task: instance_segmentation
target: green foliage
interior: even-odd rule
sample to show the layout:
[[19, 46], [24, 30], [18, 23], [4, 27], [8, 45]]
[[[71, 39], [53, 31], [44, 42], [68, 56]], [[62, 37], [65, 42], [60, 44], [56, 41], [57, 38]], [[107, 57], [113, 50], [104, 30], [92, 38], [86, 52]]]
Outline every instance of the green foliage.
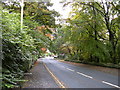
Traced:
[[73, 9], [71, 13], [72, 15], [65, 21], [69, 24], [67, 25], [63, 25], [63, 26], [58, 32], [58, 36], [54, 42], [55, 45], [53, 46], [57, 45], [57, 48], [59, 47], [60, 49], [56, 49], [58, 53], [59, 56], [61, 53], [66, 55], [67, 58], [65, 59], [70, 60], [79, 60], [80, 62], [97, 63], [101, 64], [102, 63], [106, 63], [104, 64], [111, 63], [117, 64], [120, 62], [119, 55], [120, 50], [119, 49], [119, 40], [120, 42], [119, 35], [119, 24], [118, 19], [119, 21], [118, 11], [117, 7], [119, 6], [118, 3], [114, 2], [107, 2], [103, 4], [103, 2], [99, 3], [100, 2], [74, 2], [71, 4]]
[[[54, 27], [52, 28], [56, 27], [55, 21], [55, 17], [61, 16], [59, 14], [59, 13], [54, 10], [49, 10], [48, 7], [52, 6], [52, 3], [48, 2], [24, 2], [24, 19], [27, 19], [29, 21], [34, 21], [32, 22], [37, 21], [35, 22], [39, 23], [39, 27], [41, 25], [48, 25], [50, 27]], [[3, 9], [7, 9], [11, 12], [15, 12], [19, 13], [21, 12], [20, 9], [20, 4], [21, 3], [17, 2], [12, 3], [14, 2], [9, 3], [3, 2]]]
[[[40, 49], [44, 47], [49, 49], [50, 48], [51, 40], [43, 34], [38, 30], [37, 31], [36, 27], [44, 25], [48, 25], [50, 27], [55, 27], [55, 21], [54, 16], [57, 15], [57, 12], [53, 11], [49, 11], [46, 7], [52, 5], [49, 3], [45, 4], [45, 3], [40, 4], [40, 5], [37, 3], [27, 3], [26, 1], [24, 9], [24, 22], [23, 29], [21, 32], [20, 25], [20, 10], [19, 3], [13, 3], [9, 4], [5, 3], [4, 4], [2, 12], [2, 20], [1, 18], [2, 23], [3, 35], [2, 40], [3, 48], [2, 53], [3, 51], [2, 66], [2, 87], [5, 88], [10, 88], [21, 87], [21, 82], [25, 82], [27, 80], [23, 80], [24, 73], [30, 70], [30, 69], [36, 60], [45, 52], [41, 51], [42, 50]], [[45, 34], [49, 33], [53, 33], [49, 31], [51, 30], [44, 30], [46, 31]], [[32, 13], [37, 13], [34, 15], [30, 13]], [[47, 17], [44, 15], [49, 14]], [[40, 9], [37, 7], [41, 7]], [[52, 18], [52, 22], [50, 21]], [[42, 17], [41, 15], [42, 13]]]
[[29, 34], [27, 34], [29, 30], [28, 28], [24, 28], [23, 31], [20, 31], [20, 14], [14, 13], [9, 13], [9, 11], [5, 10], [3, 10], [2, 16], [3, 14], [2, 21], [3, 36], [2, 40], [3, 48], [3, 56], [2, 65], [3, 71], [2, 69], [3, 77], [3, 87], [10, 88], [14, 87], [18, 87], [19, 85], [19, 83], [17, 83], [25, 80], [19, 80], [23, 78], [23, 73], [29, 70], [31, 66], [38, 57], [38, 55], [34, 55], [33, 52], [34, 50], [36, 53], [36, 47], [34, 45], [34, 41], [33, 37]]

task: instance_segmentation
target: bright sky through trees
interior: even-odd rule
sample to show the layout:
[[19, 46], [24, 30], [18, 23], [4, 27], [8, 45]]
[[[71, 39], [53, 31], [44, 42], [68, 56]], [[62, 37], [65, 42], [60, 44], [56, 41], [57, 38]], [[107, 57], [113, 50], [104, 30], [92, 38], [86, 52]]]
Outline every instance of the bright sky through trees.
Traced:
[[62, 16], [62, 18], [65, 18], [63, 19], [68, 18], [69, 14], [69, 13], [71, 10], [70, 6], [69, 5], [65, 7], [64, 8], [62, 3], [59, 3], [63, 0], [51, 0], [51, 3], [53, 3], [53, 6], [48, 8], [51, 10], [53, 10], [53, 9], [59, 12]]

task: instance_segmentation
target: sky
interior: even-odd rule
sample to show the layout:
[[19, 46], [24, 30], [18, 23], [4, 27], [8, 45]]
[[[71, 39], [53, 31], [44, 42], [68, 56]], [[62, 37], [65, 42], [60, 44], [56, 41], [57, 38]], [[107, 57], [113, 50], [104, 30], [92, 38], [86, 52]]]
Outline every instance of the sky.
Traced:
[[58, 12], [63, 16], [60, 16], [64, 19], [68, 18], [69, 14], [69, 13], [71, 10], [70, 6], [69, 5], [63, 8], [63, 4], [58, 2], [63, 1], [61, 0], [51, 0], [51, 3], [53, 3], [53, 6], [48, 8], [51, 10], [53, 10], [53, 9]]

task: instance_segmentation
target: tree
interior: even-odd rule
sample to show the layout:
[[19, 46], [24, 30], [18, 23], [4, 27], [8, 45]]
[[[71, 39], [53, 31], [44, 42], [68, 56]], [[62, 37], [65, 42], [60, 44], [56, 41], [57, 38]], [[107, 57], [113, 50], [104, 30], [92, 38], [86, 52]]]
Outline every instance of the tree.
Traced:
[[[52, 33], [51, 28], [56, 27], [54, 20], [54, 14], [55, 16], [57, 12], [51, 11], [47, 9], [47, 6], [50, 6], [50, 3], [44, 3], [40, 4], [36, 3], [25, 3], [24, 12], [24, 20], [23, 29], [21, 32], [20, 27], [20, 8], [19, 3], [13, 2], [15, 3], [4, 3], [2, 13], [2, 18], [1, 23], [2, 21], [3, 36], [2, 41], [3, 39], [3, 57], [2, 59], [3, 63], [2, 74], [3, 72], [2, 82], [3, 88], [7, 88], [20, 87], [20, 82], [26, 81], [21, 79], [23, 78], [25, 72], [27, 72], [32, 66], [37, 59], [45, 53], [40, 49], [44, 47], [46, 48], [50, 48], [51, 40], [52, 42], [51, 37], [48, 37], [49, 34], [50, 36], [53, 32]], [[44, 34], [43, 34], [35, 27], [43, 27], [41, 26], [46, 26], [42, 29], [44, 29]], [[45, 16], [48, 12], [49, 14], [45, 20], [46, 16]], [[36, 15], [33, 15], [33, 13], [36, 13]], [[40, 17], [40, 16], [42, 12], [42, 17]], [[52, 18], [53, 22], [50, 21]], [[29, 6], [30, 4], [30, 8]], [[40, 6], [40, 10], [39, 8]], [[40, 20], [42, 21], [39, 21]]]
[[81, 2], [75, 1], [71, 3], [73, 10], [71, 13], [71, 17], [66, 20], [67, 24], [65, 27], [64, 25], [62, 29], [64, 36], [58, 39], [65, 41], [64, 42], [61, 46], [66, 44], [69, 43], [68, 45], [69, 47], [73, 46], [72, 47], [68, 53], [68, 54], [72, 56], [68, 58], [71, 59], [76, 59], [87, 62], [106, 63], [115, 63], [113, 64], [120, 62], [119, 59], [117, 59], [119, 55], [118, 54], [118, 50], [116, 49], [118, 46], [119, 38], [118, 40], [119, 25], [119, 21], [118, 23], [119, 18], [118, 13], [119, 13], [118, 6], [118, 2]]

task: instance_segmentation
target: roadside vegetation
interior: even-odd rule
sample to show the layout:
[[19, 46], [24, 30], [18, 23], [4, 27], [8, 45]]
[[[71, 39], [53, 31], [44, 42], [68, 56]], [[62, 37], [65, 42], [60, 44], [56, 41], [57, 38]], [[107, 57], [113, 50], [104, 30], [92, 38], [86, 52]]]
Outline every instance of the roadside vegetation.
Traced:
[[54, 52], [58, 54], [58, 57], [60, 57], [68, 61], [76, 62], [81, 63], [85, 63], [89, 64], [96, 65], [111, 67], [120, 68], [120, 2], [81, 2], [75, 1], [73, 2], [68, 2], [64, 4], [64, 6], [70, 4], [72, 8], [72, 10], [69, 18], [65, 20], [66, 22], [67, 23], [60, 28], [59, 27], [57, 34], [57, 39], [54, 40], [54, 47], [56, 47]]
[[3, 89], [9, 88], [20, 87], [21, 83], [25, 81], [23, 78], [25, 72], [28, 72], [37, 59], [45, 53], [46, 49], [46, 48], [50, 48], [51, 40], [52, 40], [51, 35], [53, 32], [51, 28], [54, 28], [58, 26], [55, 23], [55, 17], [59, 16], [59, 14], [55, 11], [50, 11], [47, 7], [53, 5], [50, 3], [45, 3], [25, 2], [24, 11], [24, 21], [23, 28], [21, 31], [20, 17], [20, 3], [12, 2], [11, 4], [10, 2], [8, 3], [2, 2], [3, 8], [2, 12], [1, 10], [2, 16], [2, 20], [1, 18], [2, 24], [2, 51], [3, 55], [2, 60], [2, 85]]

